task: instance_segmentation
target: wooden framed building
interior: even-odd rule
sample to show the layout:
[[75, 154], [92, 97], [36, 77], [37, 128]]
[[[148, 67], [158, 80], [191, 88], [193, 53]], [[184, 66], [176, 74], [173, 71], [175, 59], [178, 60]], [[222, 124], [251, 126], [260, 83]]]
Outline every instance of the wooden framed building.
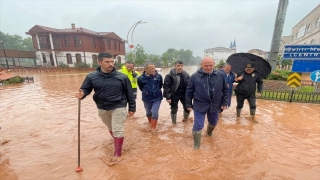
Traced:
[[118, 35], [113, 32], [95, 32], [81, 27], [76, 29], [75, 24], [71, 24], [71, 28], [62, 29], [58, 29], [37, 25], [31, 28], [26, 34], [30, 35], [32, 38], [34, 48], [37, 59], [37, 64], [40, 66], [57, 66], [62, 63], [66, 64], [70, 67], [74, 67], [74, 63], [85, 63], [90, 64], [97, 63], [97, 57], [99, 52], [107, 52], [113, 55], [116, 60], [120, 63], [125, 63], [125, 45], [126, 41], [120, 38]]

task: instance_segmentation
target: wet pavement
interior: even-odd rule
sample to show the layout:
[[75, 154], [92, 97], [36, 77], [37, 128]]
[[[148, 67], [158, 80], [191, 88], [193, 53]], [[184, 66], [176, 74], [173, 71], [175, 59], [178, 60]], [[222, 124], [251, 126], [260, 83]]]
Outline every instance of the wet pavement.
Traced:
[[[0, 86], [0, 180], [67, 179], [95, 180], [110, 179], [147, 179], [171, 180], [182, 179], [186, 180], [205, 179], [320, 179], [320, 104], [314, 104], [292, 103], [257, 99], [257, 119], [261, 122], [257, 124], [249, 118], [249, 108], [246, 101], [243, 111], [242, 117], [237, 119], [235, 113], [235, 97], [232, 98], [232, 107], [224, 111], [214, 132], [213, 137], [206, 137], [203, 129], [200, 149], [194, 152], [191, 132], [192, 122], [182, 122], [183, 114], [182, 107], [179, 103], [178, 121], [177, 125], [172, 125], [170, 118], [170, 108], [167, 102], [163, 100], [160, 109], [160, 116], [156, 135], [152, 135], [147, 130], [148, 124], [141, 99], [142, 94], [138, 93], [137, 104], [137, 112], [125, 122], [125, 136], [123, 148], [123, 161], [109, 168], [100, 158], [110, 157], [113, 153], [113, 141], [107, 129], [98, 116], [96, 107], [90, 95], [81, 102], [81, 166], [84, 170], [79, 173], [75, 172], [77, 165], [77, 136], [78, 102], [74, 95], [80, 86], [87, 73], [67, 74], [50, 73], [52, 74], [34, 74], [34, 83], [28, 83]], [[190, 73], [195, 71], [197, 67], [189, 67], [185, 69]], [[162, 71], [163, 76], [169, 71], [166, 69]], [[32, 76], [23, 74], [20, 76]]]

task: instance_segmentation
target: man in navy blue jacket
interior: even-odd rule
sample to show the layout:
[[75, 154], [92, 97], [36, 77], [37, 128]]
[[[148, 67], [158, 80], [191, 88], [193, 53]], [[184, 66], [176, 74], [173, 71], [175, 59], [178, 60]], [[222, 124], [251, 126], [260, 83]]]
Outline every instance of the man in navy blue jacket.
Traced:
[[146, 111], [146, 115], [150, 124], [150, 126], [152, 134], [156, 133], [155, 132], [156, 127], [159, 114], [158, 114], [161, 102], [163, 98], [161, 88], [162, 90], [163, 83], [163, 79], [161, 75], [157, 73], [155, 69], [155, 65], [151, 63], [147, 63], [144, 68], [145, 68], [145, 70], [142, 75], [138, 77], [138, 86], [142, 93], [142, 99]]
[[193, 135], [194, 143], [194, 151], [200, 147], [201, 137], [201, 132], [204, 126], [205, 117], [207, 114], [208, 124], [206, 134], [212, 137], [212, 133], [218, 121], [218, 116], [220, 109], [225, 109], [227, 105], [228, 94], [228, 89], [227, 85], [226, 80], [223, 73], [217, 70], [214, 70], [214, 66], [215, 64], [213, 58], [209, 57], [204, 57], [202, 60], [200, 69], [192, 75], [189, 81], [186, 93], [186, 105], [189, 111], [194, 111], [194, 123], [192, 131]]

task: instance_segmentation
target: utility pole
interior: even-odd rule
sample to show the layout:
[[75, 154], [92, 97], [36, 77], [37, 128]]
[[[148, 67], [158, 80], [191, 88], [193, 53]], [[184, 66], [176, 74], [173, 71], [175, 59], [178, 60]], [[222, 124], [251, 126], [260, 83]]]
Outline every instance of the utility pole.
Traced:
[[276, 70], [276, 63], [277, 63], [279, 47], [282, 35], [283, 27], [285, 19], [286, 13], [287, 8], [289, 3], [289, 0], [279, 0], [278, 8], [277, 12], [273, 34], [270, 51], [268, 62], [269, 62], [272, 68], [272, 70]]
[[9, 69], [9, 66], [8, 61], [6, 55], [5, 48], [4, 47], [4, 43], [5, 42], [1, 41], [1, 46], [2, 46], [5, 57], [6, 65], [7, 65], [7, 69]]

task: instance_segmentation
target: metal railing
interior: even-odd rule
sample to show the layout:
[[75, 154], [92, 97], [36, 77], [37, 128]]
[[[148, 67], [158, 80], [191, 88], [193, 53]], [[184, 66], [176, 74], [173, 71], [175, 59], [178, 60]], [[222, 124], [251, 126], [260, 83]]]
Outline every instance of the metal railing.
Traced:
[[303, 92], [291, 90], [277, 90], [271, 91], [273, 90], [267, 90], [269, 91], [264, 91], [261, 93], [261, 97], [258, 98], [261, 99], [277, 100], [282, 101], [297, 102], [312, 103], [320, 103], [320, 92]]

